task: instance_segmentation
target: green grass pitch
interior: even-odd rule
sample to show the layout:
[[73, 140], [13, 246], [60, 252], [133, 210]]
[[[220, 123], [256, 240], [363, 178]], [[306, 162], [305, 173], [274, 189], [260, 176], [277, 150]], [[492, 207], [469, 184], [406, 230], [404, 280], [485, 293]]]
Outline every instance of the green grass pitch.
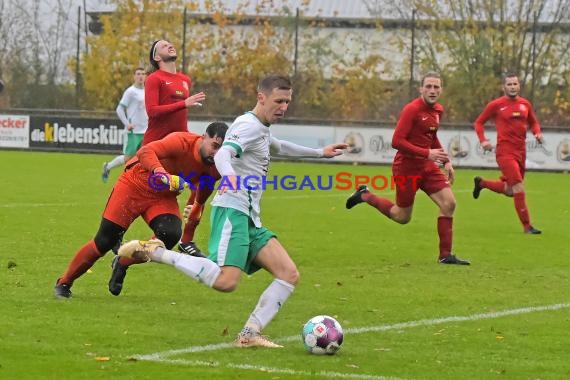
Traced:
[[[122, 295], [113, 298], [107, 289], [112, 253], [108, 254], [73, 285], [74, 296], [69, 302], [53, 299], [53, 285], [79, 247], [94, 236], [108, 195], [120, 170], [113, 171], [108, 185], [100, 181], [101, 165], [109, 156], [28, 152], [0, 151], [3, 172], [0, 190], [0, 287], [0, 379], [302, 379], [307, 378], [388, 379], [570, 379], [570, 334], [570, 260], [568, 255], [570, 208], [570, 176], [559, 173], [528, 173], [525, 183], [530, 214], [536, 227], [544, 231], [540, 236], [523, 235], [511, 199], [484, 190], [478, 200], [471, 199], [472, 176], [498, 177], [496, 171], [458, 169], [454, 189], [457, 200], [454, 228], [454, 252], [473, 262], [470, 267], [437, 265], [436, 206], [422, 193], [418, 193], [412, 222], [404, 227], [390, 221], [365, 204], [348, 211], [343, 204], [351, 191], [267, 190], [262, 206], [264, 224], [275, 231], [299, 267], [302, 281], [265, 333], [286, 346], [280, 350], [228, 348], [271, 278], [265, 272], [243, 278], [235, 293], [221, 294], [187, 278], [172, 268], [152, 263], [130, 268]], [[337, 318], [345, 330], [345, 341], [338, 354], [327, 358], [306, 354], [299, 338], [302, 326], [312, 315], [328, 314]], [[333, 175], [341, 171], [365, 175], [390, 174], [390, 167], [274, 162], [271, 175]], [[151, 231], [139, 220], [129, 230], [125, 239], [148, 238]], [[205, 248], [209, 231], [209, 207], [196, 239]], [[393, 191], [381, 193], [393, 199]]]

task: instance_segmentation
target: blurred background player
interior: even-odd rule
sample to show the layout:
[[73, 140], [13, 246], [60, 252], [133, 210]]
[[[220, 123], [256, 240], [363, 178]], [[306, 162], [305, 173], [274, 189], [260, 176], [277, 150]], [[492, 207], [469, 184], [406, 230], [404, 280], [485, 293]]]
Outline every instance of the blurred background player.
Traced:
[[192, 106], [198, 106], [206, 99], [206, 95], [202, 92], [190, 96], [192, 81], [190, 77], [177, 71], [176, 67], [177, 51], [171, 43], [165, 40], [158, 40], [152, 44], [149, 57], [150, 63], [155, 70], [147, 78], [145, 89], [145, 104], [149, 120], [148, 127], [143, 140], [143, 145], [161, 139], [170, 133], [188, 131], [187, 121], [188, 117], [188, 108]]
[[[188, 108], [194, 106], [200, 106], [207, 96], [202, 92], [190, 96], [192, 85], [192, 79], [186, 75], [177, 71], [176, 67], [177, 53], [176, 48], [167, 40], [158, 40], [152, 44], [149, 54], [149, 61], [155, 71], [148, 76], [145, 87], [145, 97], [146, 109], [149, 119], [147, 131], [144, 136], [143, 145], [160, 139], [173, 132], [179, 132], [188, 131], [187, 121], [188, 117]], [[200, 250], [193, 241], [196, 227], [191, 220], [196, 218], [189, 218], [190, 224], [185, 224], [183, 234], [179, 246], [180, 251], [192, 255], [203, 256]], [[194, 214], [198, 213], [203, 206], [195, 203], [195, 193], [191, 192], [185, 209], [187, 213], [192, 213], [191, 209], [194, 209]]]
[[[271, 154], [298, 157], [332, 157], [342, 154], [338, 149], [346, 149], [348, 144], [332, 144], [320, 149], [309, 148], [273, 138], [269, 126], [284, 117], [292, 98], [292, 87], [289, 78], [273, 75], [262, 78], [258, 85], [257, 102], [254, 109], [237, 118], [227, 132], [227, 139], [215, 157], [216, 167], [224, 179], [219, 183], [221, 188], [212, 202], [211, 229], [208, 259], [185, 255], [166, 249], [164, 244], [158, 240], [145, 241], [133, 240], [119, 248], [119, 255], [134, 258], [141, 261], [153, 261], [171, 265], [188, 276], [218, 291], [229, 292], [235, 290], [240, 280], [242, 271], [251, 274], [263, 268], [273, 276], [271, 284], [266, 288], [235, 342], [236, 347], [262, 347], [275, 348], [282, 347], [261, 335], [261, 331], [277, 314], [279, 310], [292, 293], [299, 278], [297, 267], [274, 233], [261, 224], [260, 205], [263, 192], [263, 179], [269, 168]], [[239, 178], [250, 178], [249, 189], [244, 185], [237, 187]]]
[[[387, 199], [373, 195], [364, 184], [346, 200], [346, 208], [350, 209], [364, 201], [395, 222], [406, 225], [411, 219], [417, 189], [423, 190], [439, 207], [439, 216], [437, 222], [437, 229], [439, 237], [439, 252], [438, 263], [446, 264], [470, 265], [469, 261], [463, 260], [452, 254], [453, 218], [456, 202], [450, 186], [454, 179], [454, 171], [452, 165], [437, 136], [443, 109], [438, 100], [442, 92], [442, 81], [439, 73], [429, 72], [421, 79], [420, 96], [405, 106], [399, 117], [392, 140], [392, 148], [397, 149], [392, 168], [393, 177], [404, 179], [396, 187], [396, 205]], [[439, 167], [439, 163], [443, 163], [447, 176], [443, 174]]]
[[538, 143], [542, 144], [543, 140], [540, 126], [530, 101], [520, 96], [520, 83], [517, 75], [513, 73], [507, 73], [502, 80], [504, 95], [488, 103], [484, 109], [475, 121], [474, 126], [482, 148], [486, 151], [492, 151], [494, 147], [486, 137], [484, 133], [484, 125], [490, 118], [494, 121], [497, 132], [496, 161], [502, 174], [499, 180], [487, 180], [478, 176], [474, 178], [473, 198], [478, 199], [482, 189], [488, 189], [494, 192], [514, 198], [515, 209], [523, 228], [524, 233], [531, 234], [541, 234], [541, 231], [531, 225], [530, 216], [526, 202], [523, 182], [525, 173], [526, 157], [526, 141], [527, 127], [530, 129]]
[[[172, 248], [180, 239], [182, 222], [176, 197], [183, 188], [184, 179], [196, 188], [196, 200], [203, 204], [212, 192], [215, 180], [219, 179], [219, 175], [214, 165], [214, 156], [223, 142], [228, 127], [225, 123], [215, 122], [208, 126], [203, 136], [184, 132], [173, 133], [162, 139], [141, 147], [135, 158], [128, 162], [124, 171], [118, 179], [109, 196], [100, 225], [95, 237], [78, 250], [65, 271], [57, 281], [54, 291], [55, 296], [59, 298], [71, 298], [71, 288], [75, 280], [93, 266], [95, 262], [115, 246], [135, 219], [141, 216], [157, 237], [163, 241], [166, 247]], [[112, 294], [117, 295], [121, 292], [126, 270], [133, 261], [123, 258], [122, 263], [117, 255], [113, 263], [113, 273], [108, 287]], [[200, 184], [200, 177], [212, 178], [212, 188]], [[177, 175], [181, 173], [186, 176], [183, 180]]]
[[119, 103], [116, 109], [117, 114], [124, 126], [124, 134], [123, 155], [117, 156], [109, 162], [105, 162], [103, 166], [102, 180], [105, 184], [108, 181], [110, 170], [127, 162], [133, 157], [141, 146], [144, 135], [147, 129], [148, 122], [148, 118], [145, 107], [145, 93], [144, 88], [146, 76], [146, 71], [142, 68], [138, 67], [135, 71], [133, 84], [125, 90]]

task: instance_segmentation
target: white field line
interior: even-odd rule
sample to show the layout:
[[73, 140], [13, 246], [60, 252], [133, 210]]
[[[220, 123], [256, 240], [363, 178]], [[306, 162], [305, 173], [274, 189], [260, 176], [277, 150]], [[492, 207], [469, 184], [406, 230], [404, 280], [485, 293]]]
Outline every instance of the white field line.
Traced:
[[300, 370], [296, 370], [287, 368], [281, 368], [243, 364], [238, 364], [228, 363], [224, 364], [214, 361], [187, 360], [177, 359], [164, 359], [159, 362], [164, 363], [179, 365], [198, 367], [222, 368], [252, 370], [265, 373], [282, 374], [311, 377], [316, 376], [327, 378], [349, 379], [366, 380], [402, 380], [401, 378], [361, 374], [354, 374], [328, 371], [312, 372]]
[[[421, 326], [430, 326], [454, 322], [474, 321], [488, 319], [493, 319], [508, 316], [518, 315], [544, 311], [551, 311], [570, 308], [570, 303], [561, 303], [557, 304], [540, 306], [534, 306], [487, 313], [481, 313], [464, 316], [453, 316], [431, 319], [426, 319], [414, 321], [398, 323], [389, 325], [369, 326], [357, 328], [350, 328], [345, 330], [345, 334], [360, 334], [368, 332], [395, 330], [399, 330]], [[134, 355], [133, 358], [138, 360], [155, 361], [164, 361], [166, 358], [181, 354], [220, 350], [233, 347], [232, 343], [220, 343], [200, 346], [195, 346], [143, 355]], [[295, 335], [275, 340], [278, 342], [288, 342], [300, 340], [300, 335]]]

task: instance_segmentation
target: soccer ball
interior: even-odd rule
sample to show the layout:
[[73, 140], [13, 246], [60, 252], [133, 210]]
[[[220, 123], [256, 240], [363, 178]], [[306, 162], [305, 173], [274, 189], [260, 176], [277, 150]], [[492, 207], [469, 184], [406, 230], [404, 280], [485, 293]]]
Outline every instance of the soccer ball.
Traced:
[[331, 355], [335, 354], [340, 348], [343, 341], [343, 331], [341, 326], [337, 320], [329, 316], [324, 315], [320, 315], [312, 318], [304, 325], [302, 333], [303, 342], [306, 350], [313, 354], [322, 355], [324, 354]]

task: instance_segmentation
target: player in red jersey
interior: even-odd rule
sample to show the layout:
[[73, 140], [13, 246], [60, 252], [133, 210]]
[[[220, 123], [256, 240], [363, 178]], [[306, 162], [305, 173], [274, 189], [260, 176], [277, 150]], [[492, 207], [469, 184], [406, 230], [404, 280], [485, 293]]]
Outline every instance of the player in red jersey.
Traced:
[[[463, 260], [452, 254], [452, 233], [453, 215], [456, 203], [450, 184], [454, 179], [454, 169], [437, 136], [440, 121], [444, 108], [438, 101], [442, 91], [442, 81], [439, 73], [429, 72], [422, 78], [419, 97], [406, 105], [401, 112], [392, 140], [392, 147], [398, 151], [394, 159], [392, 168], [393, 176], [400, 180], [396, 189], [396, 203], [372, 194], [364, 184], [346, 200], [346, 208], [350, 209], [364, 201], [395, 222], [406, 225], [411, 219], [416, 192], [420, 188], [437, 204], [440, 210], [437, 225], [439, 240], [439, 263], [448, 264], [470, 265], [469, 261]], [[440, 169], [438, 164], [444, 164], [446, 176]]]
[[[159, 239], [168, 247], [172, 248], [180, 240], [182, 220], [176, 198], [182, 188], [184, 181], [196, 190], [196, 201], [204, 203], [213, 191], [215, 181], [221, 177], [215, 167], [213, 157], [222, 145], [228, 127], [225, 123], [215, 122], [210, 124], [203, 136], [185, 132], [173, 133], [162, 139], [143, 146], [127, 164], [125, 170], [118, 179], [108, 199], [98, 231], [95, 237], [78, 250], [64, 274], [58, 279], [54, 291], [56, 298], [70, 298], [73, 282], [94, 265], [94, 263], [119, 242], [125, 232], [135, 219], [141, 216]], [[124, 277], [126, 273], [126, 268], [120, 278], [112, 278], [109, 284], [109, 289], [115, 296], [120, 293]], [[128, 259], [120, 265], [125, 268], [131, 263]]]
[[[156, 70], [147, 77], [145, 89], [145, 105], [149, 120], [148, 128], [143, 140], [143, 145], [163, 138], [173, 132], [188, 131], [187, 124], [188, 108], [192, 106], [200, 106], [202, 101], [206, 100], [206, 95], [202, 92], [189, 96], [192, 86], [192, 79], [181, 73], [177, 72], [176, 67], [177, 51], [171, 43], [165, 40], [158, 40], [152, 44], [149, 54], [149, 62]], [[200, 250], [193, 241], [195, 231], [197, 226], [196, 217], [203, 212], [204, 204], [195, 202], [196, 194], [192, 190], [185, 209], [185, 216], [188, 216], [179, 246], [182, 252], [197, 256], [203, 256]]]
[[149, 118], [148, 127], [143, 140], [143, 145], [160, 139], [173, 132], [187, 131], [188, 107], [200, 105], [207, 96], [202, 92], [190, 96], [192, 85], [191, 78], [182, 73], [177, 72], [176, 67], [177, 51], [170, 42], [164, 40], [154, 41], [149, 54], [150, 63], [156, 70], [147, 77], [145, 87], [145, 106]]
[[526, 141], [527, 127], [530, 129], [538, 143], [542, 143], [543, 139], [540, 126], [530, 101], [520, 96], [520, 84], [517, 74], [509, 73], [503, 77], [503, 86], [504, 96], [489, 102], [475, 121], [474, 126], [482, 148], [486, 151], [493, 151], [493, 144], [485, 137], [484, 125], [488, 120], [493, 119], [497, 130], [496, 160], [502, 175], [499, 180], [487, 180], [478, 176], [474, 178], [473, 198], [478, 199], [482, 189], [488, 189], [494, 192], [514, 198], [514, 207], [523, 226], [523, 231], [528, 234], [541, 234], [541, 231], [532, 226], [526, 202], [523, 181], [525, 173], [526, 149]]

